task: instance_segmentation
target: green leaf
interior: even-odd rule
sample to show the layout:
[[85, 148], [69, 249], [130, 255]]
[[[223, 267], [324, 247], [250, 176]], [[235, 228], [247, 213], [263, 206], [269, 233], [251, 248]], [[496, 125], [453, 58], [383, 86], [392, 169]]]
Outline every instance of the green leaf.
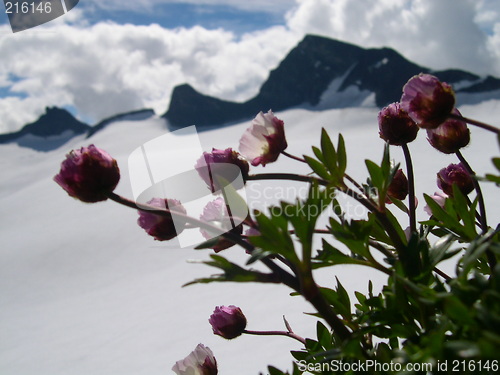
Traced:
[[429, 257], [430, 267], [433, 268], [437, 265], [442, 261], [448, 259], [458, 253], [460, 249], [449, 251], [450, 247], [456, 240], [454, 236], [448, 235], [441, 238], [430, 248], [429, 253]]
[[345, 290], [343, 288], [339, 291], [331, 290], [333, 289], [322, 287], [324, 288], [320, 288], [321, 292], [326, 299], [345, 320], [351, 320], [351, 308], [349, 298], [344, 295]]
[[452, 319], [462, 325], [474, 325], [476, 324], [472, 315], [469, 308], [460, 301], [457, 297], [453, 296], [448, 296], [444, 301], [444, 310], [447, 315]]
[[318, 268], [343, 264], [354, 264], [367, 266], [371, 266], [369, 262], [346, 255], [323, 239], [323, 247], [321, 251], [319, 251], [317, 256], [313, 259], [312, 268]]
[[381, 190], [383, 185], [384, 178], [383, 177], [381, 168], [375, 163], [373, 161], [369, 160], [365, 160], [365, 163], [369, 173], [371, 181], [373, 185], [377, 190]]
[[342, 176], [345, 174], [347, 163], [347, 157], [346, 153], [345, 142], [343, 137], [340, 133], [338, 139], [337, 153], [338, 161], [338, 165], [339, 171]]
[[221, 238], [221, 236], [217, 236], [217, 237], [212, 238], [200, 244], [193, 249], [197, 250], [208, 249], [212, 249], [219, 241]]
[[337, 154], [334, 147], [332, 142], [328, 134], [323, 127], [321, 135], [321, 148], [324, 159], [324, 162], [326, 166], [331, 173], [335, 173], [337, 166]]
[[332, 340], [332, 336], [330, 332], [326, 326], [321, 322], [317, 320], [317, 325], [316, 329], [318, 341], [324, 349], [329, 349], [331, 346]]
[[280, 254], [292, 262], [298, 262], [298, 258], [296, 254], [293, 242], [288, 231], [288, 223], [287, 218], [282, 215], [282, 208], [278, 206], [279, 212], [274, 212], [270, 218], [260, 212], [256, 212], [255, 218], [258, 224], [258, 228], [260, 232], [260, 236], [255, 236], [249, 237], [250, 242], [256, 246], [261, 248], [271, 254]]
[[500, 157], [495, 157], [491, 159], [493, 160], [492, 161], [497, 170], [500, 171]]
[[224, 273], [211, 276], [211, 277], [196, 279], [182, 286], [186, 286], [202, 283], [223, 282], [231, 281], [234, 282], [250, 282], [273, 283], [279, 282], [272, 273], [264, 273], [257, 271], [245, 269], [236, 264], [229, 261], [221, 256], [215, 255], [211, 255], [212, 260], [208, 261], [204, 261], [201, 263], [220, 269]]
[[462, 219], [463, 225], [463, 229], [466, 233], [469, 239], [474, 239], [477, 235], [475, 220], [476, 208], [478, 200], [476, 200], [469, 209], [469, 204], [465, 196], [460, 190], [456, 184], [452, 184], [453, 192], [453, 197], [451, 198], [458, 216]]
[[320, 149], [314, 146], [312, 148], [313, 152], [319, 161], [323, 163], [324, 165], [324, 158], [322, 153]]
[[312, 158], [305, 155], [304, 154], [304, 159], [313, 171], [320, 177], [328, 181], [331, 177], [329, 173], [325, 167], [322, 163]]

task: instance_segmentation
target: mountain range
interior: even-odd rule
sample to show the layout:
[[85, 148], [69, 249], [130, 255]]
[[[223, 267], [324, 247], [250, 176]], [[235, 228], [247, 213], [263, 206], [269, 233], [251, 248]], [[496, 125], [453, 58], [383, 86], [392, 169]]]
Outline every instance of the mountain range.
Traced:
[[[319, 36], [307, 35], [282, 61], [276, 69], [272, 70], [256, 96], [242, 103], [223, 100], [202, 94], [187, 83], [174, 88], [168, 110], [161, 117], [165, 119], [168, 129], [173, 130], [194, 124], [201, 128], [216, 127], [251, 118], [260, 111], [280, 111], [291, 108], [300, 107], [312, 110], [366, 106], [382, 107], [400, 99], [402, 87], [410, 77], [421, 72], [433, 74], [443, 81], [450, 83], [455, 89], [458, 104], [472, 104], [491, 99], [500, 99], [500, 79], [491, 76], [481, 77], [472, 73], [456, 69], [436, 71], [418, 65], [406, 59], [391, 48], [373, 48], [367, 49], [347, 43]], [[81, 122], [63, 108], [51, 107], [36, 121], [25, 126], [18, 132], [0, 135], [0, 143], [16, 142], [20, 145], [45, 150], [54, 149], [76, 135], [86, 133], [88, 138], [113, 122], [125, 120], [141, 120], [155, 115], [153, 110], [146, 109], [119, 114], [103, 120], [93, 126]], [[44, 140], [44, 146], [40, 146], [40, 137]]]

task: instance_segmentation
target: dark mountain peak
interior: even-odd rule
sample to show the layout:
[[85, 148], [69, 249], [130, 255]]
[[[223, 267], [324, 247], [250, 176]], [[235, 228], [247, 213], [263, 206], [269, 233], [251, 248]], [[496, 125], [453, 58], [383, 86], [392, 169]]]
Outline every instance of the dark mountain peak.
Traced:
[[90, 128], [87, 135], [87, 138], [91, 137], [92, 135], [108, 126], [113, 123], [123, 121], [139, 121], [147, 119], [155, 115], [154, 109], [139, 109], [141, 110], [136, 110], [118, 114], [107, 118], [101, 121], [95, 125]]
[[89, 130], [90, 126], [76, 119], [71, 113], [64, 109], [56, 107], [46, 107], [45, 112], [35, 122], [25, 125], [20, 132], [23, 134], [30, 134], [41, 137], [46, 137], [60, 135], [67, 131], [70, 131], [75, 134], [82, 134]]
[[[400, 99], [403, 85], [414, 75], [432, 71], [406, 59], [393, 49], [387, 48], [377, 48], [365, 49], [352, 44], [316, 35], [307, 35], [288, 54], [278, 67], [270, 72], [268, 79], [264, 82], [257, 96], [244, 103], [229, 102], [203, 95], [187, 84], [174, 88], [169, 109], [163, 116], [168, 120], [170, 128], [179, 128], [194, 124], [201, 127], [220, 125], [251, 118], [260, 111], [274, 110], [279, 111], [294, 107], [302, 107], [317, 110], [371, 105], [381, 107]], [[485, 79], [467, 72], [455, 69], [431, 72], [440, 79], [453, 85], [459, 99], [459, 104], [475, 103], [484, 98], [500, 97], [500, 80], [491, 76]], [[481, 93], [482, 97], [473, 96], [477, 93]]]
[[162, 116], [167, 118], [171, 122], [177, 124], [183, 124], [184, 126], [195, 125], [212, 125], [221, 124], [241, 117], [241, 104], [222, 100], [201, 94], [188, 84], [184, 84], [175, 87], [172, 93], [170, 105], [168, 112]]
[[20, 146], [32, 148], [41, 151], [50, 151], [60, 146], [76, 135], [83, 134], [89, 130], [90, 126], [76, 119], [71, 113], [64, 109], [56, 107], [46, 107], [45, 112], [35, 121], [26, 125], [20, 130], [16, 132], [0, 135], [0, 143], [17, 142]]

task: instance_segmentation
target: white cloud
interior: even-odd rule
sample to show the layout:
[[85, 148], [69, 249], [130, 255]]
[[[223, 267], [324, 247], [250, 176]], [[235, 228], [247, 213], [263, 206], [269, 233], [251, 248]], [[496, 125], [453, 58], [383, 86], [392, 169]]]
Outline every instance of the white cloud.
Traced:
[[[175, 85], [187, 82], [203, 93], [226, 99], [242, 101], [254, 96], [269, 73], [306, 33], [320, 34], [368, 47], [390, 46], [415, 62], [436, 69], [456, 67], [482, 74], [500, 75], [500, 3], [496, 0], [355, 0], [297, 0], [296, 5], [285, 14], [287, 24], [238, 36], [227, 30], [207, 30], [201, 27], [168, 30], [156, 25], [143, 26], [102, 22], [91, 26], [86, 24], [84, 7], [78, 8], [44, 27], [15, 34], [10, 33], [8, 26], [0, 26], [0, 85], [18, 93], [21, 97], [0, 98], [0, 132], [12, 131], [35, 119], [47, 105], [75, 106], [82, 117], [98, 120], [117, 113], [150, 106], [159, 114], [166, 112], [171, 91]], [[234, 0], [184, 0], [184, 2], [233, 5], [248, 3]], [[146, 7], [169, 0], [142, 0], [128, 3]], [[252, 7], [263, 6], [272, 2], [261, 0], [252, 3]], [[285, 7], [291, 0], [282, 0], [275, 3], [277, 7]], [[104, 2], [110, 6], [119, 3], [114, 1]]]
[[[256, 94], [260, 85], [266, 78], [270, 69], [274, 68], [286, 53], [298, 40], [282, 26], [246, 35], [239, 39], [231, 33], [223, 30], [208, 30], [201, 28], [167, 30], [157, 25], [141, 26], [100, 23], [89, 27], [78, 27], [62, 24], [50, 27], [51, 32], [7, 34], [0, 40], [0, 49], [3, 57], [0, 66], [0, 76], [14, 76], [19, 79], [9, 88], [14, 92], [27, 95], [28, 99], [0, 98], [0, 126], [2, 132], [15, 130], [26, 123], [27, 113], [32, 115], [31, 122], [48, 105], [73, 105], [85, 116], [98, 120], [117, 113], [150, 106], [159, 114], [166, 111], [171, 91], [175, 85], [188, 82], [203, 93], [233, 100], [245, 100]], [[33, 103], [44, 103], [37, 109]], [[8, 116], [1, 115], [8, 112]]]
[[[367, 47], [378, 47], [387, 46], [395, 49], [411, 60], [436, 69], [459, 68], [482, 74], [500, 74], [500, 66], [498, 58], [490, 49], [490, 36], [482, 31], [477, 20], [482, 20], [482, 26], [495, 23], [500, 24], [500, 20], [488, 1], [478, 3], [472, 0], [359, 0], [355, 1], [343, 0], [298, 0], [299, 7], [288, 15], [288, 26], [296, 32], [319, 34], [350, 42]], [[499, 3], [495, 2], [497, 9]]]

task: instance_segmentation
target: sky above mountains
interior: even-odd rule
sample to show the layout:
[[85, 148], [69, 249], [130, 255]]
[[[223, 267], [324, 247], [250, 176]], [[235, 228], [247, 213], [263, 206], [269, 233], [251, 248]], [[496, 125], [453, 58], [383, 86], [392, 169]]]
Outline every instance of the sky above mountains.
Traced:
[[414, 62], [436, 69], [459, 68], [483, 75], [500, 75], [500, 2], [495, 0], [272, 0], [241, 1], [237, 0], [141, 0], [130, 2], [118, 0], [80, 0], [79, 4], [67, 14], [43, 26], [13, 34], [2, 6], [0, 12], [0, 133], [14, 131], [37, 118], [47, 105], [69, 108], [81, 119], [92, 124], [112, 114], [148, 107], [161, 114], [167, 110], [173, 86], [187, 82], [203, 93], [225, 99], [244, 101], [255, 95], [268, 74], [307, 33], [322, 35], [368, 47], [392, 47]]

